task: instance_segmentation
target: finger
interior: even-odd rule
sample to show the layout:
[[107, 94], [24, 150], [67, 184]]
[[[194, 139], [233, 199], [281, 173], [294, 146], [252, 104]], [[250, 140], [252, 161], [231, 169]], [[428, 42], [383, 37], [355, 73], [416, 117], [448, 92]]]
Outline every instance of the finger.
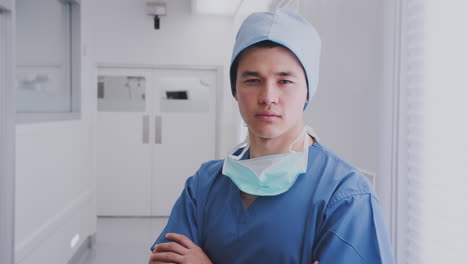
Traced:
[[179, 244], [175, 242], [167, 242], [169, 243], [164, 243], [158, 244], [155, 248], [153, 252], [155, 253], [164, 252], [172, 252], [176, 253], [180, 255], [184, 255], [187, 251], [188, 249]]
[[156, 261], [152, 261], [150, 260], [148, 264], [176, 264], [178, 263], [170, 262]]
[[196, 246], [190, 239], [183, 235], [175, 233], [167, 233], [165, 236], [167, 239], [172, 240], [180, 244], [186, 248], [188, 249], [192, 248]]
[[176, 264], [178, 263], [171, 262], [157, 261], [153, 261], [149, 260], [151, 261], [147, 264]]
[[153, 262], [172, 263], [179, 263], [183, 261], [183, 256], [180, 255], [173, 252], [160, 252], [156, 253], [153, 253], [150, 257], [150, 264], [153, 260]]

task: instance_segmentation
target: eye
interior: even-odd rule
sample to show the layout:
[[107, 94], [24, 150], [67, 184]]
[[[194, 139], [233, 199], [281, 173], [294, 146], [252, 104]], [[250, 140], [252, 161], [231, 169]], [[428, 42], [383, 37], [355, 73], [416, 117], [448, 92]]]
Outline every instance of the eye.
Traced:
[[282, 84], [291, 84], [292, 82], [292, 81], [284, 79], [285, 80], [280, 80], [279, 83]]
[[247, 79], [243, 82], [248, 83], [257, 83], [261, 81], [258, 79]]

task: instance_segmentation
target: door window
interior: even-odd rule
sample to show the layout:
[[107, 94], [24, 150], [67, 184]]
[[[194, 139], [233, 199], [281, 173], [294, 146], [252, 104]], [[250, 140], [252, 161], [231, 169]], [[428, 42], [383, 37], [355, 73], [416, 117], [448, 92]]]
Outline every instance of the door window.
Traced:
[[58, 1], [54, 0], [16, 0], [16, 62], [17, 113], [68, 113], [79, 112], [79, 81], [80, 77], [79, 56], [80, 52], [79, 25], [80, 16], [78, 2], [71, 0]]
[[146, 78], [142, 76], [99, 76], [98, 79], [97, 95], [98, 99], [98, 112], [145, 112], [146, 92]]
[[193, 77], [194, 78], [187, 77], [183, 78], [174, 76], [175, 77], [163, 77], [158, 82], [159, 88], [161, 92], [160, 112], [208, 112], [210, 104], [209, 90], [211, 85], [209, 82], [202, 79]]

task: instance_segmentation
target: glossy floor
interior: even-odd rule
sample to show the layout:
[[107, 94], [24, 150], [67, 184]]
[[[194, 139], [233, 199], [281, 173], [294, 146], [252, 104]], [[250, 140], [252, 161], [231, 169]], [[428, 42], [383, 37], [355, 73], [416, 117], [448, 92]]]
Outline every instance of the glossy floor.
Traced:
[[96, 264], [106, 264], [110, 263], [117, 264], [140, 263], [147, 263], [150, 255], [150, 247], [162, 230], [167, 222], [167, 218], [98, 218], [96, 240], [91, 251], [81, 263]]

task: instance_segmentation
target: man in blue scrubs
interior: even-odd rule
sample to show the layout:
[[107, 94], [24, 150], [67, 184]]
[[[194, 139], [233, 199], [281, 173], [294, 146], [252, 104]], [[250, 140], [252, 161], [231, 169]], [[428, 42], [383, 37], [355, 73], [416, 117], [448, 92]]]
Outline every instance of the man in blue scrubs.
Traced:
[[303, 125], [303, 111], [315, 93], [317, 87], [320, 49], [320, 39], [314, 27], [301, 16], [282, 10], [253, 14], [244, 21], [236, 37], [230, 72], [232, 93], [238, 103], [241, 115], [248, 128], [248, 138], [222, 160], [211, 161], [202, 165], [195, 175], [189, 178], [181, 195], [174, 206], [167, 224], [162, 233], [151, 248], [153, 252], [148, 263], [311, 263], [332, 264], [369, 263], [394, 263], [388, 235], [383, 221], [382, 210], [375, 193], [361, 172], [318, 142], [311, 129]]

